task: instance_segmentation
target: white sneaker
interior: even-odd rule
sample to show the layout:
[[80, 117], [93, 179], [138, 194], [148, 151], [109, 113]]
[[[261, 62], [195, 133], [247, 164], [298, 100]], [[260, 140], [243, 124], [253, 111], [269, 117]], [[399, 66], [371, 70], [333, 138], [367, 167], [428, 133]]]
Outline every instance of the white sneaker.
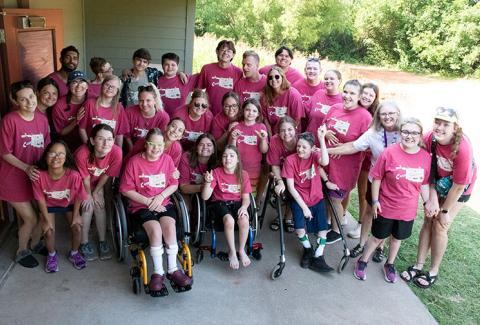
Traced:
[[355, 239], [360, 238], [361, 234], [361, 225], [359, 222], [356, 227], [352, 230], [348, 232], [348, 236]]
[[347, 209], [344, 214], [342, 219], [341, 220], [341, 225], [344, 226], [348, 224], [348, 219], [351, 218], [353, 219], [353, 217]]

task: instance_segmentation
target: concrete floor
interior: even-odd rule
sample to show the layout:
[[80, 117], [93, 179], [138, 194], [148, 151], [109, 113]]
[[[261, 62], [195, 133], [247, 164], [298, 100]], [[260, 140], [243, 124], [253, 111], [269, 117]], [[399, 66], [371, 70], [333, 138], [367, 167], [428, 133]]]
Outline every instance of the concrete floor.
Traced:
[[[48, 274], [43, 271], [44, 257], [39, 256], [42, 266], [34, 269], [26, 269], [17, 265], [11, 270], [0, 291], [0, 324], [209, 324], [328, 324], [370, 324], [375, 323], [398, 324], [436, 324], [435, 320], [406, 284], [400, 280], [395, 284], [388, 284], [383, 278], [382, 265], [370, 262], [367, 281], [358, 281], [352, 276], [354, 261], [350, 261], [343, 273], [319, 274], [300, 268], [299, 261], [302, 250], [293, 234], [286, 235], [287, 257], [286, 266], [281, 277], [275, 281], [270, 280], [270, 272], [277, 263], [279, 254], [278, 233], [268, 230], [267, 221], [259, 238], [264, 246], [261, 261], [254, 261], [248, 269], [230, 271], [227, 261], [213, 260], [206, 254], [202, 263], [194, 266], [194, 284], [191, 291], [177, 295], [169, 286], [170, 295], [162, 298], [153, 298], [143, 293], [137, 296], [132, 293], [129, 272], [130, 261], [118, 264], [115, 260], [90, 262], [86, 269], [79, 271], [74, 269], [65, 257], [68, 248], [65, 224], [58, 231], [59, 240], [58, 250], [61, 255], [59, 273]], [[326, 260], [332, 267], [336, 267], [342, 255], [340, 242], [326, 247]], [[354, 225], [355, 221], [350, 221], [348, 229]], [[220, 245], [225, 243], [220, 235]], [[349, 244], [352, 248], [355, 243], [350, 240]]]

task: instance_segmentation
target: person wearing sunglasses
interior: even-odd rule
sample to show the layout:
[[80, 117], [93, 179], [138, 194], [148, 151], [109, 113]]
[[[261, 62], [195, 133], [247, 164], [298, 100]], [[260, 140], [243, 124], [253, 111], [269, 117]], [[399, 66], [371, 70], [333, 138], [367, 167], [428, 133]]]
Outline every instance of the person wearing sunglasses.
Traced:
[[266, 75], [268, 74], [272, 67], [277, 67], [283, 70], [285, 76], [288, 81], [292, 84], [298, 81], [303, 79], [303, 75], [296, 69], [290, 66], [294, 57], [293, 52], [291, 49], [285, 46], [280, 46], [275, 53], [275, 65], [268, 65], [261, 68], [259, 72]]
[[280, 119], [285, 116], [289, 116], [294, 119], [298, 127], [301, 119], [304, 115], [301, 96], [297, 90], [291, 86], [290, 82], [285, 78], [284, 71], [278, 67], [272, 67], [267, 76], [267, 83], [263, 91], [261, 99], [262, 114], [270, 136], [278, 132], [278, 123]]
[[243, 53], [242, 68], [243, 72], [243, 76], [234, 86], [234, 91], [239, 95], [241, 104], [248, 99], [255, 99], [259, 101], [263, 89], [264, 89], [266, 82], [266, 76], [259, 73], [259, 63], [260, 59], [258, 54], [253, 51], [246, 51]]
[[216, 50], [216, 53], [218, 61], [213, 63], [207, 64], [202, 67], [197, 83], [196, 88], [205, 89], [208, 95], [210, 102], [210, 110], [214, 116], [222, 111], [222, 98], [227, 91], [232, 91], [236, 82], [242, 78], [242, 70], [231, 63], [234, 57], [236, 52], [235, 46], [233, 42], [228, 40], [223, 40], [218, 43]]
[[185, 124], [185, 131], [181, 143], [183, 150], [186, 151], [190, 150], [194, 145], [197, 139], [201, 134], [210, 132], [213, 118], [212, 112], [209, 109], [209, 97], [206, 92], [200, 89], [194, 89], [191, 96], [191, 100], [189, 104], [182, 107], [177, 110], [174, 115], [174, 118], [180, 118]]
[[[401, 274], [402, 279], [408, 282], [413, 281], [419, 288], [430, 288], [437, 280], [440, 266], [448, 244], [448, 231], [461, 209], [469, 199], [472, 192], [476, 178], [477, 168], [474, 161], [472, 144], [463, 131], [459, 123], [457, 111], [452, 108], [438, 107], [434, 119], [433, 130], [425, 136], [424, 141], [428, 151], [434, 155], [430, 180], [430, 196], [425, 206], [425, 218], [420, 233], [416, 263]], [[431, 254], [431, 264], [428, 272], [422, 272], [429, 250]]]

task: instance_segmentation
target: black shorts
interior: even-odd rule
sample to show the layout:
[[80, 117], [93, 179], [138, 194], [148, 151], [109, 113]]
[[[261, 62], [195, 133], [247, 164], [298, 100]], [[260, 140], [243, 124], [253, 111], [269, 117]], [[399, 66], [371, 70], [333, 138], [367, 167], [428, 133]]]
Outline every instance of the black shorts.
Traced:
[[142, 225], [146, 222], [151, 221], [159, 221], [161, 217], [170, 217], [174, 219], [175, 220], [177, 220], [177, 213], [175, 207], [172, 205], [174, 204], [170, 204], [166, 206], [166, 211], [162, 212], [151, 211], [147, 209], [143, 209], [139, 210], [132, 215], [133, 218], [138, 225]]
[[50, 213], [54, 214], [57, 213], [63, 213], [72, 212], [73, 210], [73, 205], [70, 205], [66, 207], [47, 207], [47, 212]]
[[371, 206], [372, 206], [372, 195], [371, 191], [372, 183], [369, 179], [367, 182], [367, 189], [365, 195], [365, 199], [368, 205]]
[[371, 231], [373, 236], [379, 239], [383, 239], [387, 238], [391, 235], [398, 240], [403, 240], [408, 238], [411, 236], [414, 220], [409, 221], [405, 221], [385, 218], [379, 215], [373, 221]]
[[223, 217], [229, 213], [236, 221], [238, 218], [238, 211], [242, 205], [242, 201], [215, 201], [210, 204], [210, 218], [214, 218], [215, 221], [223, 223]]

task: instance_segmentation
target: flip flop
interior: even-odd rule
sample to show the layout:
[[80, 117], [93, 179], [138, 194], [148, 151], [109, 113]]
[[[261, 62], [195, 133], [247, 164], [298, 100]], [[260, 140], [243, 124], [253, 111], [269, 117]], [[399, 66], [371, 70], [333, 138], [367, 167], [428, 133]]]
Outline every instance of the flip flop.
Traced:
[[269, 228], [273, 231], [278, 231], [280, 228], [279, 220], [280, 219], [276, 218], [270, 223]]
[[[405, 271], [400, 274], [400, 276], [405, 282], [409, 283], [418, 277], [424, 274], [424, 272], [414, 267], [414, 265], [412, 265], [408, 267], [406, 271]], [[403, 274], [406, 272], [406, 273], [408, 276], [408, 277]]]
[[284, 231], [288, 233], [293, 233], [295, 230], [293, 220], [289, 219], [284, 219]]
[[[427, 272], [415, 278], [414, 282], [419, 288], [426, 289], [431, 287], [437, 280], [438, 275], [431, 276], [429, 272]], [[427, 284], [425, 285], [419, 282], [419, 279], [421, 279], [427, 282]]]

